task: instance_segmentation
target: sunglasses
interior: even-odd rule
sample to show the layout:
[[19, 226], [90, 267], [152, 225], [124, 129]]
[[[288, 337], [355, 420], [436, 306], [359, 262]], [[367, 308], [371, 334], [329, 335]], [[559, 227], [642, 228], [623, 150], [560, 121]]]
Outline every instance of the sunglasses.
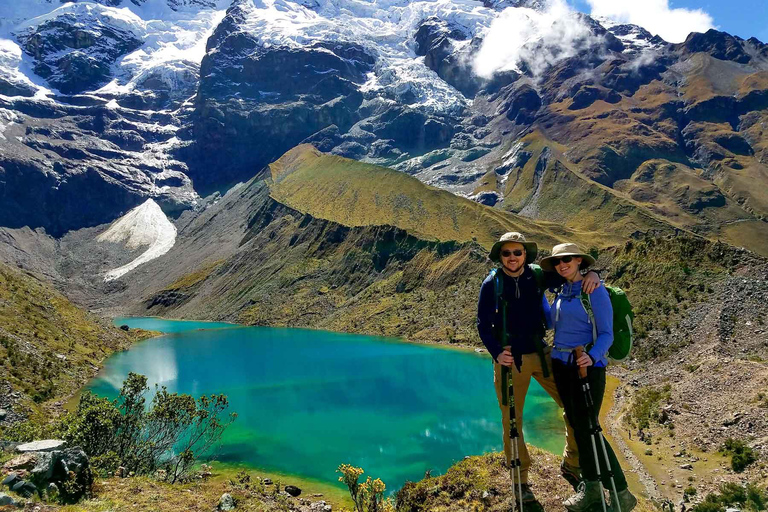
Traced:
[[561, 262], [565, 263], [569, 263], [573, 260], [573, 256], [567, 255], [569, 256], [564, 256], [560, 258], [551, 258], [552, 265], [554, 266], [558, 266]]
[[514, 250], [505, 250], [501, 251], [501, 255], [504, 257], [509, 257], [513, 255], [517, 257], [523, 256], [524, 252], [525, 251], [518, 249]]

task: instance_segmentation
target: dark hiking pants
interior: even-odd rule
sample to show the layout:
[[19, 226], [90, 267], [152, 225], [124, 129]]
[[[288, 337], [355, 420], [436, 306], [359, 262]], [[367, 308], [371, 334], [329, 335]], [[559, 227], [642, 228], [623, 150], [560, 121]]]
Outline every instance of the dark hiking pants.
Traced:
[[[566, 417], [573, 429], [580, 456], [580, 461], [583, 479], [589, 481], [597, 481], [598, 479], [591, 439], [590, 420], [581, 382], [575, 365], [569, 365], [553, 358], [552, 365], [555, 382], [562, 400]], [[598, 415], [602, 403], [606, 382], [606, 369], [601, 367], [588, 366], [587, 380], [589, 384], [595, 412]], [[613, 450], [606, 440], [605, 445], [614, 478], [617, 491], [621, 491], [627, 488], [627, 482]], [[599, 440], [595, 438], [600, 464], [600, 471], [605, 489], [611, 489], [610, 479]]]

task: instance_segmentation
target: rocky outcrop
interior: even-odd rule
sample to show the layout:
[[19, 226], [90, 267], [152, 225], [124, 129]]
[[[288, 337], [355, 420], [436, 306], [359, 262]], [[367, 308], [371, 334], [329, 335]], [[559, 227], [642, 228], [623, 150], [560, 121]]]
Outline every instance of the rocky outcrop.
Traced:
[[38, 441], [27, 445], [25, 449], [35, 447], [42, 447], [46, 451], [25, 451], [20, 455], [6, 462], [3, 466], [3, 472], [7, 475], [3, 482], [12, 490], [26, 497], [30, 497], [35, 494], [42, 496], [44, 492], [55, 492], [60, 500], [66, 503], [74, 503], [84, 496], [90, 496], [93, 481], [88, 458], [84, 451], [77, 447], [62, 449], [62, 441]]
[[[260, 43], [258, 35], [241, 30], [239, 25], [247, 19], [250, 7], [244, 2], [235, 3], [209, 40], [208, 51], [201, 65], [201, 79], [196, 100], [191, 134], [196, 144], [185, 153], [190, 164], [190, 176], [203, 188], [246, 178], [300, 142], [332, 125], [345, 132], [362, 117], [357, 111], [364, 98], [358, 90], [376, 60], [365, 49], [356, 43], [336, 42], [319, 42], [304, 46], [265, 46]], [[208, 171], [213, 168], [219, 171], [213, 175]]]
[[139, 47], [144, 43], [127, 28], [110, 24], [109, 19], [82, 9], [80, 12], [65, 12], [36, 26], [18, 33], [17, 37], [23, 49], [35, 59], [34, 71], [65, 94], [72, 94], [95, 88], [106, 81], [111, 75], [111, 66], [117, 58]]
[[5, 150], [0, 155], [0, 225], [13, 228], [27, 226], [43, 229], [57, 237], [70, 230], [109, 222], [152, 196], [170, 214], [189, 208], [198, 198], [186, 173], [186, 166], [166, 153], [162, 143], [169, 141], [177, 133], [169, 114], [126, 112], [126, 116], [103, 104], [87, 107], [60, 105], [43, 105], [34, 100], [0, 100], [1, 112], [12, 112], [11, 122], [6, 125], [2, 145]]
[[472, 68], [473, 57], [479, 49], [482, 39], [474, 38], [467, 44], [456, 45], [471, 38], [464, 27], [452, 26], [449, 22], [433, 16], [428, 18], [421, 22], [414, 36], [415, 46], [415, 52], [417, 56], [424, 56], [426, 66], [436, 72], [438, 76], [470, 98], [474, 96], [481, 87], [485, 81], [476, 75]]
[[738, 37], [714, 29], [710, 29], [704, 33], [693, 32], [689, 35], [684, 42], [674, 47], [684, 54], [690, 54], [698, 52], [705, 52], [718, 59], [728, 60], [743, 64], [749, 63], [752, 59], [749, 50], [765, 51], [768, 46], [755, 39], [754, 40], [746, 41]]

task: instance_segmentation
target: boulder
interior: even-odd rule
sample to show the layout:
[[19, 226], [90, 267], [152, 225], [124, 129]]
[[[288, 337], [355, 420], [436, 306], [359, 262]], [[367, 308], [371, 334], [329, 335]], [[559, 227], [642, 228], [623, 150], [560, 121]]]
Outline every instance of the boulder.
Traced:
[[54, 456], [54, 452], [40, 452], [36, 454], [37, 458], [35, 466], [30, 472], [31, 478], [38, 482], [47, 482], [53, 477], [55, 461]]
[[33, 496], [37, 491], [37, 487], [33, 483], [21, 480], [14, 484], [11, 488], [12, 491], [26, 498]]
[[220, 498], [218, 506], [218, 510], [223, 511], [229, 511], [235, 509], [235, 503], [233, 497], [228, 493], [224, 493]]
[[66, 441], [60, 440], [41, 440], [27, 443], [17, 446], [16, 450], [18, 453], [41, 452], [50, 452], [64, 449], [66, 446]]
[[18, 481], [20, 480], [20, 478], [17, 473], [9, 473], [3, 480], [0, 484], [0, 486], [6, 486], [10, 488], [11, 487]]
[[[38, 488], [49, 489], [50, 484], [54, 484], [63, 502], [68, 503], [76, 502], [85, 495], [89, 495], [92, 483], [92, 476], [88, 459], [84, 451], [78, 447], [44, 452], [30, 452], [24, 453], [7, 462], [3, 467], [3, 471], [13, 471], [16, 475], [13, 485], [12, 490], [23, 495], [36, 493]], [[31, 482], [26, 482], [21, 479], [28, 475]]]
[[2, 421], [6, 418], [8, 413], [7, 412], [5, 409], [1, 409], [0, 407], [0, 421]]
[[289, 494], [294, 497], [298, 497], [301, 493], [302, 491], [298, 487], [291, 485], [286, 485], [284, 489]]
[[13, 506], [18, 506], [18, 504], [12, 497], [5, 493], [0, 493], [0, 507]]

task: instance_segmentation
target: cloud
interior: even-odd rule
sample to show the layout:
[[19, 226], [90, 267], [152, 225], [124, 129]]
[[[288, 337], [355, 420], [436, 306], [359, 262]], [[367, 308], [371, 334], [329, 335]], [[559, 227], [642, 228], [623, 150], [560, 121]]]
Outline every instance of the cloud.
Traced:
[[684, 41], [690, 32], [703, 32], [714, 27], [713, 18], [707, 13], [700, 9], [670, 8], [668, 0], [645, 0], [641, 2], [634, 0], [585, 0], [591, 6], [591, 16], [603, 16], [619, 22], [635, 24], [641, 26], [650, 32], [658, 35], [668, 42], [677, 43]]
[[522, 7], [505, 9], [492, 23], [484, 37], [483, 43], [474, 61], [473, 68], [477, 75], [488, 78], [496, 72], [512, 70], [519, 71], [525, 67], [535, 76], [539, 76], [546, 68], [559, 61], [577, 54], [587, 47], [601, 42], [601, 38], [594, 36], [589, 28], [563, 0], [551, 0], [543, 11]]

